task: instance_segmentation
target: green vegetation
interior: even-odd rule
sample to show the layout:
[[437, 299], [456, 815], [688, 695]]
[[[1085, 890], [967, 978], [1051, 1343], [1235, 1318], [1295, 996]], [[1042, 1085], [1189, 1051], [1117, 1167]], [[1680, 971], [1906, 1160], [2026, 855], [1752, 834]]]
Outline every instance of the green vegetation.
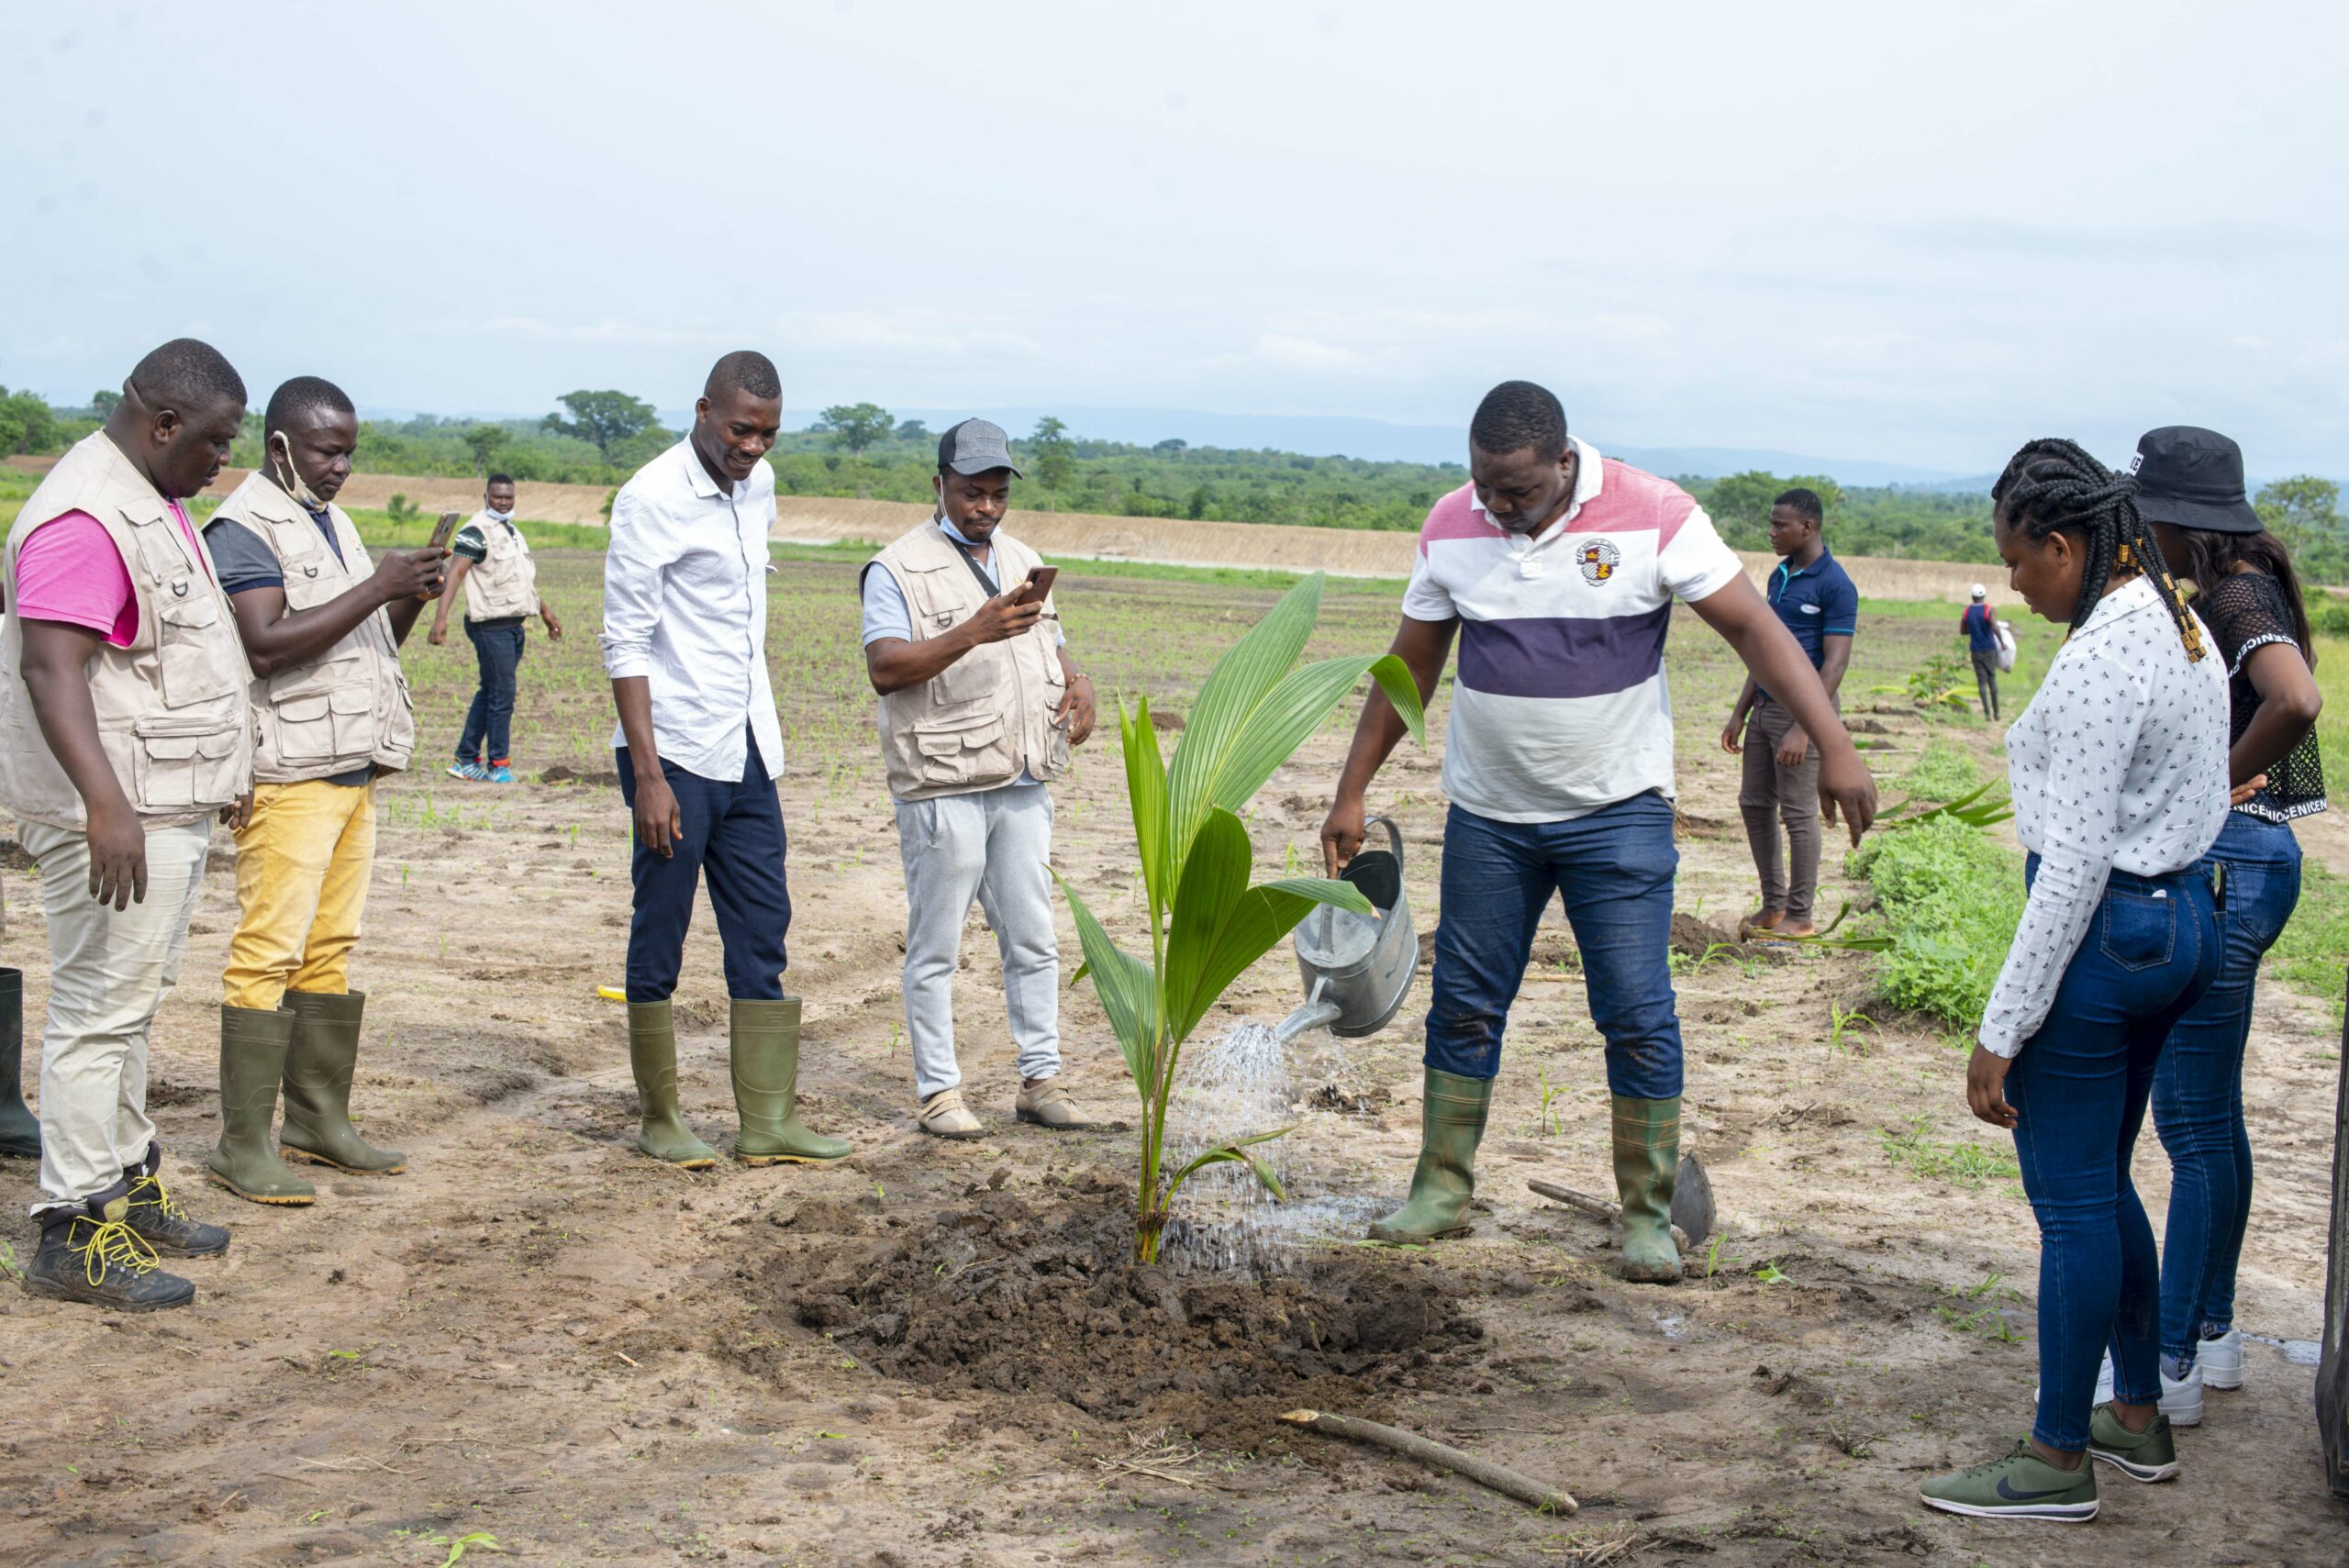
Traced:
[[1891, 944], [1878, 957], [1877, 982], [1882, 994], [1896, 1006], [1927, 1014], [1965, 1029], [1978, 1023], [2018, 925], [2026, 897], [2016, 855], [1961, 817], [1936, 814], [1900, 829], [1872, 836], [1849, 858], [1850, 873], [1865, 877], [1875, 889]]
[[2344, 959], [2349, 957], [2349, 879], [2333, 874], [2313, 854], [2303, 858], [2300, 898], [2294, 913], [2267, 957], [2273, 973], [2297, 989], [2329, 1002], [2338, 1012], [2343, 1001]]
[[1135, 1261], [1153, 1262], [1173, 1198], [1189, 1175], [1209, 1164], [1243, 1162], [1277, 1195], [1277, 1178], [1247, 1147], [1280, 1136], [1283, 1129], [1212, 1148], [1162, 1179], [1166, 1116], [1182, 1046], [1225, 990], [1320, 902], [1371, 916], [1371, 904], [1352, 884], [1308, 876], [1251, 885], [1253, 849], [1237, 812], [1370, 674], [1388, 695], [1416, 738], [1425, 733], [1419, 698], [1407, 666], [1395, 655], [1353, 655], [1298, 665], [1319, 617], [1321, 580], [1316, 574], [1291, 590], [1219, 660], [1198, 691], [1171, 765], [1162, 761], [1146, 696], [1130, 711], [1119, 702], [1121, 747], [1148, 917], [1148, 959], [1119, 949], [1068, 878], [1060, 879], [1079, 934], [1085, 964], [1141, 1100], [1142, 1121], [1135, 1229]]
[[1912, 799], [1943, 803], [1953, 801], [1976, 789], [1980, 783], [1978, 770], [1970, 754], [1939, 739], [1930, 740], [1914, 764], [1906, 772], [1891, 781], [1894, 787], [1905, 792]]
[[1887, 1156], [1895, 1164], [1919, 1179], [1948, 1181], [1963, 1186], [1978, 1188], [1988, 1178], [2020, 1181], [2019, 1161], [2010, 1148], [1989, 1148], [1965, 1140], [1947, 1141], [1926, 1138], [1932, 1118], [1920, 1114], [1904, 1129], [1881, 1129], [1878, 1139]]

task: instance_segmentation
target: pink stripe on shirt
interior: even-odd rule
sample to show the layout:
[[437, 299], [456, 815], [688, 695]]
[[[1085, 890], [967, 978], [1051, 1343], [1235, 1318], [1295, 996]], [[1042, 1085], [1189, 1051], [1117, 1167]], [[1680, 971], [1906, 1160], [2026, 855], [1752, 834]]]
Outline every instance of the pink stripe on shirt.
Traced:
[[[138, 605], [127, 564], [100, 520], [86, 512], [70, 511], [38, 528], [23, 543], [17, 554], [16, 613], [27, 618], [56, 621], [102, 632], [112, 646], [128, 647], [136, 638], [139, 621]], [[186, 514], [175, 501], [167, 503], [195, 560], [205, 561]]]

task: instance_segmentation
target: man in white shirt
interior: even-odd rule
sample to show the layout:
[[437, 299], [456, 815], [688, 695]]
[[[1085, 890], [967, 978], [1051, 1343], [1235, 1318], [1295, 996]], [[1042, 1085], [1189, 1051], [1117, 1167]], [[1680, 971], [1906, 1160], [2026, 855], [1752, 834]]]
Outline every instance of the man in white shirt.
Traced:
[[634, 814], [634, 905], [626, 969], [630, 1057], [641, 1103], [640, 1151], [685, 1168], [707, 1168], [718, 1156], [686, 1126], [679, 1110], [672, 1003], [696, 889], [705, 873], [720, 935], [731, 1006], [729, 1051], [740, 1124], [734, 1155], [748, 1163], [820, 1162], [845, 1158], [851, 1146], [807, 1129], [796, 1114], [800, 1002], [781, 990], [790, 906], [785, 878], [786, 842], [774, 782], [784, 767], [783, 743], [765, 661], [767, 539], [774, 526], [774, 473], [764, 460], [781, 425], [780, 381], [773, 362], [757, 351], [736, 350], [712, 367], [687, 437], [640, 470], [615, 497], [607, 553], [602, 645], [619, 717], [614, 740], [622, 790]]

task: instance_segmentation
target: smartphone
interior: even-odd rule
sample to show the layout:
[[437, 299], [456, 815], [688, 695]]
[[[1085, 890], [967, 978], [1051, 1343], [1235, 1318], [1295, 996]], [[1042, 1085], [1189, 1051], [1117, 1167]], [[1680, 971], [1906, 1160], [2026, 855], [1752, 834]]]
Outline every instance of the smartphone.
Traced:
[[1056, 579], [1058, 571], [1056, 567], [1046, 565], [1034, 569], [1013, 595], [1012, 603], [1022, 606], [1040, 603], [1048, 595]]
[[462, 514], [456, 511], [445, 511], [440, 514], [429, 539], [427, 548], [446, 550], [462, 519]]

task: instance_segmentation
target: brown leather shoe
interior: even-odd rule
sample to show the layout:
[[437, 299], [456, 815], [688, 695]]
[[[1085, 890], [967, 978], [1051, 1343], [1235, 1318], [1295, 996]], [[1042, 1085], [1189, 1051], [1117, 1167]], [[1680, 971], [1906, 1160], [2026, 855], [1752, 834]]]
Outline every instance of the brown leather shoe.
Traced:
[[1094, 1125], [1091, 1119], [1076, 1106], [1057, 1075], [1047, 1078], [1024, 1081], [1016, 1101], [1017, 1120], [1059, 1130], [1085, 1129]]
[[941, 1138], [960, 1140], [977, 1139], [985, 1135], [985, 1127], [964, 1105], [958, 1088], [950, 1088], [931, 1096], [921, 1103], [917, 1118], [917, 1124], [922, 1131]]

